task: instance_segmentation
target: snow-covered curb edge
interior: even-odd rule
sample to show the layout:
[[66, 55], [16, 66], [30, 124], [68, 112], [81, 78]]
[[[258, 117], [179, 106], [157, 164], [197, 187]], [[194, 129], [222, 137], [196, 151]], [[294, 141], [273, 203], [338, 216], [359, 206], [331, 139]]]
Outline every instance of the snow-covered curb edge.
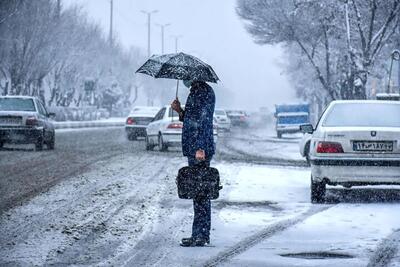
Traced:
[[109, 120], [89, 121], [77, 121], [57, 122], [53, 122], [55, 129], [66, 129], [77, 128], [98, 127], [116, 127], [121, 126], [121, 127], [125, 125], [125, 119], [121, 118], [122, 119]]

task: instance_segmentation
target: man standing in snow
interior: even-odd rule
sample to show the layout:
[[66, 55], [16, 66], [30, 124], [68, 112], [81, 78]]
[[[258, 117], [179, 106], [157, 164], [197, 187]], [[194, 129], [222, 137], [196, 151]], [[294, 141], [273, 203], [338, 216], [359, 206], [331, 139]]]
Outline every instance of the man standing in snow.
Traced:
[[[183, 121], [182, 140], [182, 145], [183, 155], [187, 157], [189, 166], [194, 166], [201, 162], [210, 167], [210, 162], [215, 152], [213, 136], [213, 117], [215, 105], [215, 95], [213, 89], [207, 83], [200, 81], [184, 81], [185, 86], [190, 88], [190, 93], [186, 101], [185, 110], [182, 109], [178, 99], [174, 100], [170, 107], [179, 113], [179, 119]], [[180, 245], [185, 247], [194, 246], [203, 246], [209, 244], [210, 240], [211, 216], [211, 202], [209, 198], [200, 197], [193, 199], [194, 213], [194, 217], [192, 229], [192, 236], [188, 238], [183, 238]]]

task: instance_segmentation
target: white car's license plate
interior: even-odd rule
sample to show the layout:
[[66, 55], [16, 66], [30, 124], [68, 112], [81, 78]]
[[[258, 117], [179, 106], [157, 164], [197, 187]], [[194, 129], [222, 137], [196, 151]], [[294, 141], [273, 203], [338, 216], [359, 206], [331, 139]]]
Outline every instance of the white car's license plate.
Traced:
[[354, 141], [353, 144], [353, 150], [356, 151], [362, 151], [381, 152], [389, 152], [393, 151], [393, 142], [391, 141]]

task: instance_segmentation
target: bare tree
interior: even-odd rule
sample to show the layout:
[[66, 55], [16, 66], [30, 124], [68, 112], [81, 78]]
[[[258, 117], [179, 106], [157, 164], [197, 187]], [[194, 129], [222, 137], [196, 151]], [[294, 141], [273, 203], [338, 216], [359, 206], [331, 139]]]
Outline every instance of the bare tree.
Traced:
[[286, 48], [297, 53], [309, 63], [303, 67], [310, 67], [313, 71], [313, 76], [319, 81], [320, 85], [330, 99], [347, 98], [365, 99], [367, 97], [366, 88], [369, 74], [379, 70], [374, 68], [376, 62], [382, 59], [381, 52], [391, 39], [399, 22], [399, 0], [388, 1], [380, 0], [324, 0], [320, 1], [312, 0], [238, 0], [237, 13], [244, 19], [246, 28], [258, 44], [273, 44], [282, 43], [287, 44]]
[[4, 91], [7, 84], [8, 93], [41, 96], [45, 95], [44, 91], [48, 90], [49, 100], [48, 105], [69, 105], [73, 103], [82, 103], [84, 96], [83, 84], [88, 78], [96, 82], [96, 97], [101, 100], [102, 91], [122, 89], [121, 103], [128, 103], [123, 99], [128, 99], [133, 85], [137, 84], [133, 71], [144, 59], [141, 53], [136, 49], [126, 50], [121, 47], [116, 37], [113, 47], [110, 47], [99, 25], [91, 23], [79, 7], [73, 6], [64, 10], [58, 5], [59, 1], [49, 0], [11, 0], [0, 2], [0, 84]]

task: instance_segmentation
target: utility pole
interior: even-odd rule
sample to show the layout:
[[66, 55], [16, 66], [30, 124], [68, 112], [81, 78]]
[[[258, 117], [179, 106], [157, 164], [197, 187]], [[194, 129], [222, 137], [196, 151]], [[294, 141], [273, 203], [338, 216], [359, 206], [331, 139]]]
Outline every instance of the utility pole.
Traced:
[[172, 24], [169, 23], [165, 24], [157, 24], [161, 29], [161, 54], [164, 54], [164, 33], [165, 27], [167, 27], [171, 25]]
[[148, 37], [148, 49], [147, 47], [148, 57], [152, 56], [151, 55], [151, 15], [158, 12], [158, 10], [154, 10], [149, 12], [147, 11], [141, 10], [141, 12], [147, 15]]
[[61, 11], [61, 0], [57, 0], [57, 8], [56, 13], [57, 19], [60, 19]]
[[178, 42], [181, 37], [182, 39], [182, 35], [175, 35], [171, 37], [174, 38], [175, 42], [175, 53], [179, 52], [178, 51]]
[[110, 46], [113, 46], [113, 0], [110, 0], [110, 23], [109, 40]]

